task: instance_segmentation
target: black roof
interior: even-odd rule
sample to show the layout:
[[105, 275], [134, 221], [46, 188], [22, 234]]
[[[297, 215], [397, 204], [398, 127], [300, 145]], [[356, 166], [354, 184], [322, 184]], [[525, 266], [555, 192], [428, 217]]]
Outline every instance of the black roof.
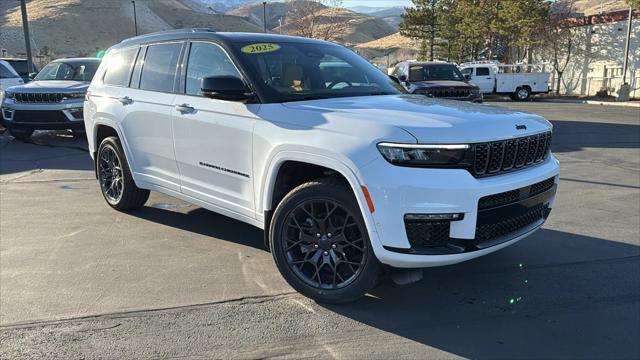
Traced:
[[184, 39], [209, 39], [218, 40], [222, 42], [301, 42], [324, 44], [331, 44], [328, 42], [316, 39], [312, 39], [303, 37], [273, 34], [263, 33], [223, 32], [217, 32], [210, 29], [202, 28], [191, 28], [187, 29], [180, 29], [170, 30], [152, 33], [126, 39], [114, 47], [123, 47], [133, 45], [164, 41]]

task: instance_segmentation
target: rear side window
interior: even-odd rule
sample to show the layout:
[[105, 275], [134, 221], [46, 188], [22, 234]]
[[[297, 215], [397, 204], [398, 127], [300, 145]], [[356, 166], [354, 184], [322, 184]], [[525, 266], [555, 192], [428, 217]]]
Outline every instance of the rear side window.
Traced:
[[180, 43], [169, 43], [163, 44], [150, 45], [147, 50], [145, 59], [141, 75], [140, 85], [140, 89], [164, 92], [173, 92], [177, 66], [182, 44]]
[[107, 69], [103, 80], [104, 84], [127, 87], [129, 83], [131, 73], [131, 69], [135, 61], [138, 50], [138, 47], [121, 50], [109, 55], [107, 62]]
[[483, 67], [479, 67], [477, 68], [476, 69], [476, 76], [489, 76], [490, 74], [489, 68]]
[[8, 69], [4, 64], [0, 64], [0, 79], [5, 78], [3, 79], [13, 78], [17, 77], [13, 72]]

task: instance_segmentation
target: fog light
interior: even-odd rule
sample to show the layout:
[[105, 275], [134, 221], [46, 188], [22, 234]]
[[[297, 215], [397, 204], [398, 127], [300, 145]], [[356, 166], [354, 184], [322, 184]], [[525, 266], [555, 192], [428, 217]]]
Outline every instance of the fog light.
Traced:
[[445, 214], [404, 214], [405, 221], [441, 221], [445, 220], [452, 221], [458, 221], [464, 219], [464, 213], [447, 213]]

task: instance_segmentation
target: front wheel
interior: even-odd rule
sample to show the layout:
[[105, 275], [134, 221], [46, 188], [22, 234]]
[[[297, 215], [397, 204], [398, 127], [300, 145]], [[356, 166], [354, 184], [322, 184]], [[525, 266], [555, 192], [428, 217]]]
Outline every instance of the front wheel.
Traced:
[[100, 144], [96, 157], [96, 163], [98, 178], [103, 196], [109, 205], [116, 210], [123, 211], [140, 208], [144, 205], [149, 196], [149, 191], [137, 187], [133, 179], [124, 154], [118, 138], [114, 137], [107, 137]]
[[349, 302], [358, 299], [375, 286], [381, 270], [381, 266], [374, 254], [358, 204], [351, 190], [335, 179], [326, 178], [300, 185], [289, 193], [276, 208], [270, 230], [270, 247], [277, 266], [285, 279], [291, 286], [304, 295], [320, 302], [333, 303]]

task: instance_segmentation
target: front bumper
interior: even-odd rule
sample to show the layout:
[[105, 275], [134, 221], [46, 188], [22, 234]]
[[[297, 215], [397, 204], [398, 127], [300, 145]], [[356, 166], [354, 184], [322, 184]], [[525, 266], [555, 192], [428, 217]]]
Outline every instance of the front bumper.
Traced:
[[20, 103], [11, 99], [5, 98], [0, 107], [0, 115], [4, 126], [12, 128], [22, 129], [56, 130], [73, 129], [78, 130], [84, 128], [83, 109], [83, 99], [72, 99], [57, 103]]
[[[376, 255], [381, 262], [396, 267], [430, 267], [457, 263], [493, 252], [511, 244], [531, 234], [541, 226], [549, 211], [553, 207], [558, 180], [559, 166], [557, 160], [552, 156], [548, 156], [546, 160], [536, 165], [515, 172], [483, 178], [475, 178], [468, 171], [460, 169], [433, 169], [402, 167], [391, 165], [383, 159], [378, 159], [362, 168], [359, 175], [368, 189], [372, 200], [375, 205], [375, 211], [371, 216], [373, 225], [369, 232], [372, 242]], [[524, 212], [530, 206], [539, 206], [539, 211], [544, 211], [544, 216], [513, 231], [481, 243], [482, 234], [477, 234], [477, 229], [483, 230], [485, 224], [499, 223], [505, 214], [496, 210], [488, 211], [479, 208], [480, 199], [487, 196], [526, 188], [553, 178], [554, 185], [543, 194], [537, 194], [537, 198], [519, 206]], [[464, 249], [456, 252], [435, 252], [430, 254], [410, 243], [405, 222], [405, 214], [455, 214], [462, 214], [462, 219], [450, 222], [447, 236]]]

